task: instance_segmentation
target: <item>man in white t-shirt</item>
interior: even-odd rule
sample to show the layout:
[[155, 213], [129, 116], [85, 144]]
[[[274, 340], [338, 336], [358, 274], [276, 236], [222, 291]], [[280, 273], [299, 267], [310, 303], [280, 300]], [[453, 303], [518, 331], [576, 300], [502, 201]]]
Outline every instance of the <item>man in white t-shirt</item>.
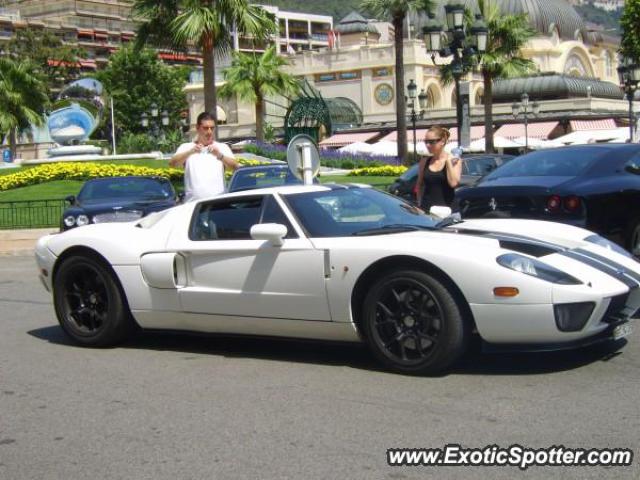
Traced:
[[197, 137], [195, 142], [188, 142], [180, 145], [168, 164], [173, 167], [184, 167], [185, 201], [191, 201], [218, 195], [224, 193], [224, 168], [234, 170], [240, 167], [228, 145], [214, 141], [215, 120], [212, 115], [207, 112], [202, 112], [197, 119]]

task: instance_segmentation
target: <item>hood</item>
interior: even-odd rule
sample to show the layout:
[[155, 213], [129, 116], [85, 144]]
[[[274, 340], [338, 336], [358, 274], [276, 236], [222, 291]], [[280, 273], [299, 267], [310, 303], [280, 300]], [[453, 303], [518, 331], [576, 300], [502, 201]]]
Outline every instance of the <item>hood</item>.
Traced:
[[89, 215], [94, 215], [99, 213], [110, 212], [116, 210], [122, 210], [126, 211], [133, 210], [140, 210], [144, 212], [156, 210], [159, 208], [168, 208], [175, 205], [175, 200], [172, 198], [159, 200], [158, 199], [148, 200], [140, 200], [118, 199], [101, 202], [82, 203], [78, 205], [69, 208], [66, 212], [73, 213], [79, 213], [83, 212]]
[[550, 248], [576, 248], [588, 244], [583, 240], [594, 233], [578, 227], [566, 224], [536, 220], [516, 219], [470, 219], [445, 229], [467, 235], [477, 235], [500, 239], [509, 239], [517, 243], [531, 243], [546, 244]]

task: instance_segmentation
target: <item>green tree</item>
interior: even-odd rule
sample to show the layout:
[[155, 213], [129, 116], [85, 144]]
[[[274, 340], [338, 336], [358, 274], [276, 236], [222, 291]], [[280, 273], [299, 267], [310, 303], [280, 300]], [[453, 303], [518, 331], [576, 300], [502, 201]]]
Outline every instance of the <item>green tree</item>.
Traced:
[[260, 142], [264, 142], [264, 101], [265, 97], [278, 94], [286, 96], [297, 94], [300, 88], [299, 82], [291, 75], [281, 69], [289, 63], [285, 58], [278, 55], [274, 46], [270, 46], [263, 54], [235, 52], [231, 66], [224, 71], [224, 78], [226, 82], [220, 89], [219, 93], [222, 98], [229, 98], [235, 95], [238, 99], [248, 102], [254, 103], [256, 119], [256, 139]]
[[406, 102], [404, 94], [405, 89], [404, 80], [404, 57], [403, 53], [404, 37], [404, 24], [408, 13], [416, 11], [430, 12], [433, 8], [435, 3], [431, 0], [362, 0], [361, 7], [380, 19], [390, 19], [394, 29], [395, 71], [396, 122], [398, 135], [398, 157], [404, 162], [407, 157], [407, 135]]
[[65, 45], [59, 37], [47, 30], [37, 30], [29, 28], [17, 30], [15, 35], [0, 50], [4, 54], [18, 60], [29, 60], [35, 67], [37, 74], [43, 75], [51, 99], [56, 94], [64, 84], [80, 76], [80, 60], [86, 57], [86, 51], [78, 46]]
[[620, 24], [622, 29], [621, 50], [623, 57], [631, 59], [636, 63], [640, 63], [640, 0], [626, 0]]
[[190, 45], [195, 45], [200, 49], [203, 59], [204, 93], [205, 109], [217, 119], [215, 73], [215, 55], [222, 55], [232, 48], [232, 27], [242, 35], [249, 35], [258, 45], [267, 40], [277, 29], [272, 15], [259, 6], [249, 4], [247, 0], [135, 0], [133, 6], [133, 13], [143, 21], [138, 30], [137, 46], [149, 42], [159, 45], [170, 45], [174, 48], [183, 50]]
[[[506, 15], [502, 14], [497, 3], [491, 0], [478, 0], [478, 6], [483, 15], [488, 28], [488, 35], [486, 52], [478, 56], [479, 69], [483, 77], [484, 101], [485, 152], [494, 152], [493, 135], [493, 81], [497, 78], [507, 78], [523, 76], [535, 71], [536, 67], [533, 61], [520, 56], [520, 49], [535, 35], [535, 31], [530, 27], [526, 14]], [[453, 67], [449, 64], [441, 66], [440, 71], [443, 83], [450, 83], [453, 78]], [[472, 61], [467, 60], [463, 67], [463, 71], [467, 72], [476, 67]], [[467, 27], [471, 24], [472, 15], [467, 13]]]
[[46, 92], [46, 87], [40, 76], [36, 74], [34, 65], [27, 61], [18, 62], [8, 57], [0, 57], [0, 133], [9, 134], [9, 143], [13, 159], [15, 158], [16, 148], [16, 132], [25, 130], [32, 125], [39, 126], [44, 123], [44, 111], [48, 104], [48, 98]]
[[96, 78], [101, 81], [106, 91], [114, 99], [115, 122], [121, 134], [128, 133], [148, 133], [147, 129], [143, 128], [140, 123], [142, 114], [151, 110], [151, 106], [155, 103], [161, 111], [166, 110], [169, 116], [169, 126], [164, 130], [172, 130], [181, 127], [181, 114], [187, 107], [186, 97], [183, 89], [187, 81], [188, 71], [185, 67], [171, 67], [159, 60], [156, 52], [150, 49], [137, 50], [129, 46], [120, 49], [109, 57], [109, 62], [104, 69], [96, 73]]

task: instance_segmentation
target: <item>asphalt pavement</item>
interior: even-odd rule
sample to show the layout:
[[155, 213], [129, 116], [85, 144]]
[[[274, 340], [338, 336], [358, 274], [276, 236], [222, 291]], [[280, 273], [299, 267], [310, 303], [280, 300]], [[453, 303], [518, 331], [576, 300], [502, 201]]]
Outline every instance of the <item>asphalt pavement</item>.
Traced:
[[387, 466], [388, 448], [441, 448], [450, 443], [469, 448], [521, 446], [534, 449], [561, 445], [567, 448], [627, 448], [640, 453], [640, 388], [640, 335], [636, 329], [625, 346], [541, 354], [473, 354], [450, 374], [435, 378], [403, 376], [382, 371], [364, 348], [358, 346], [282, 340], [144, 332], [117, 348], [91, 349], [75, 347], [58, 327], [51, 301], [37, 279], [33, 256], [9, 255], [0, 258], [0, 480], [137, 479], [366, 479], [639, 479], [638, 459], [629, 467], [530, 467], [525, 471], [515, 467]]

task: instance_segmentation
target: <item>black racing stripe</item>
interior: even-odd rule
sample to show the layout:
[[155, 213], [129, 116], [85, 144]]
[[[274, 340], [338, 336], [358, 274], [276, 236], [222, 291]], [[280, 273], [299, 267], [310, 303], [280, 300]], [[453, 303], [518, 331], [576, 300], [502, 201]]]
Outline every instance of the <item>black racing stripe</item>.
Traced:
[[624, 274], [638, 282], [640, 285], [640, 274], [637, 273], [621, 264], [618, 263], [608, 258], [592, 252], [585, 249], [579, 248], [575, 250], [575, 251], [582, 255], [589, 257], [612, 266], [614, 268], [619, 271], [623, 271]]
[[623, 283], [629, 288], [637, 288], [639, 284], [626, 275], [610, 265], [584, 255], [579, 254], [574, 251], [564, 251], [559, 254], [586, 264], [595, 269], [610, 276]]

